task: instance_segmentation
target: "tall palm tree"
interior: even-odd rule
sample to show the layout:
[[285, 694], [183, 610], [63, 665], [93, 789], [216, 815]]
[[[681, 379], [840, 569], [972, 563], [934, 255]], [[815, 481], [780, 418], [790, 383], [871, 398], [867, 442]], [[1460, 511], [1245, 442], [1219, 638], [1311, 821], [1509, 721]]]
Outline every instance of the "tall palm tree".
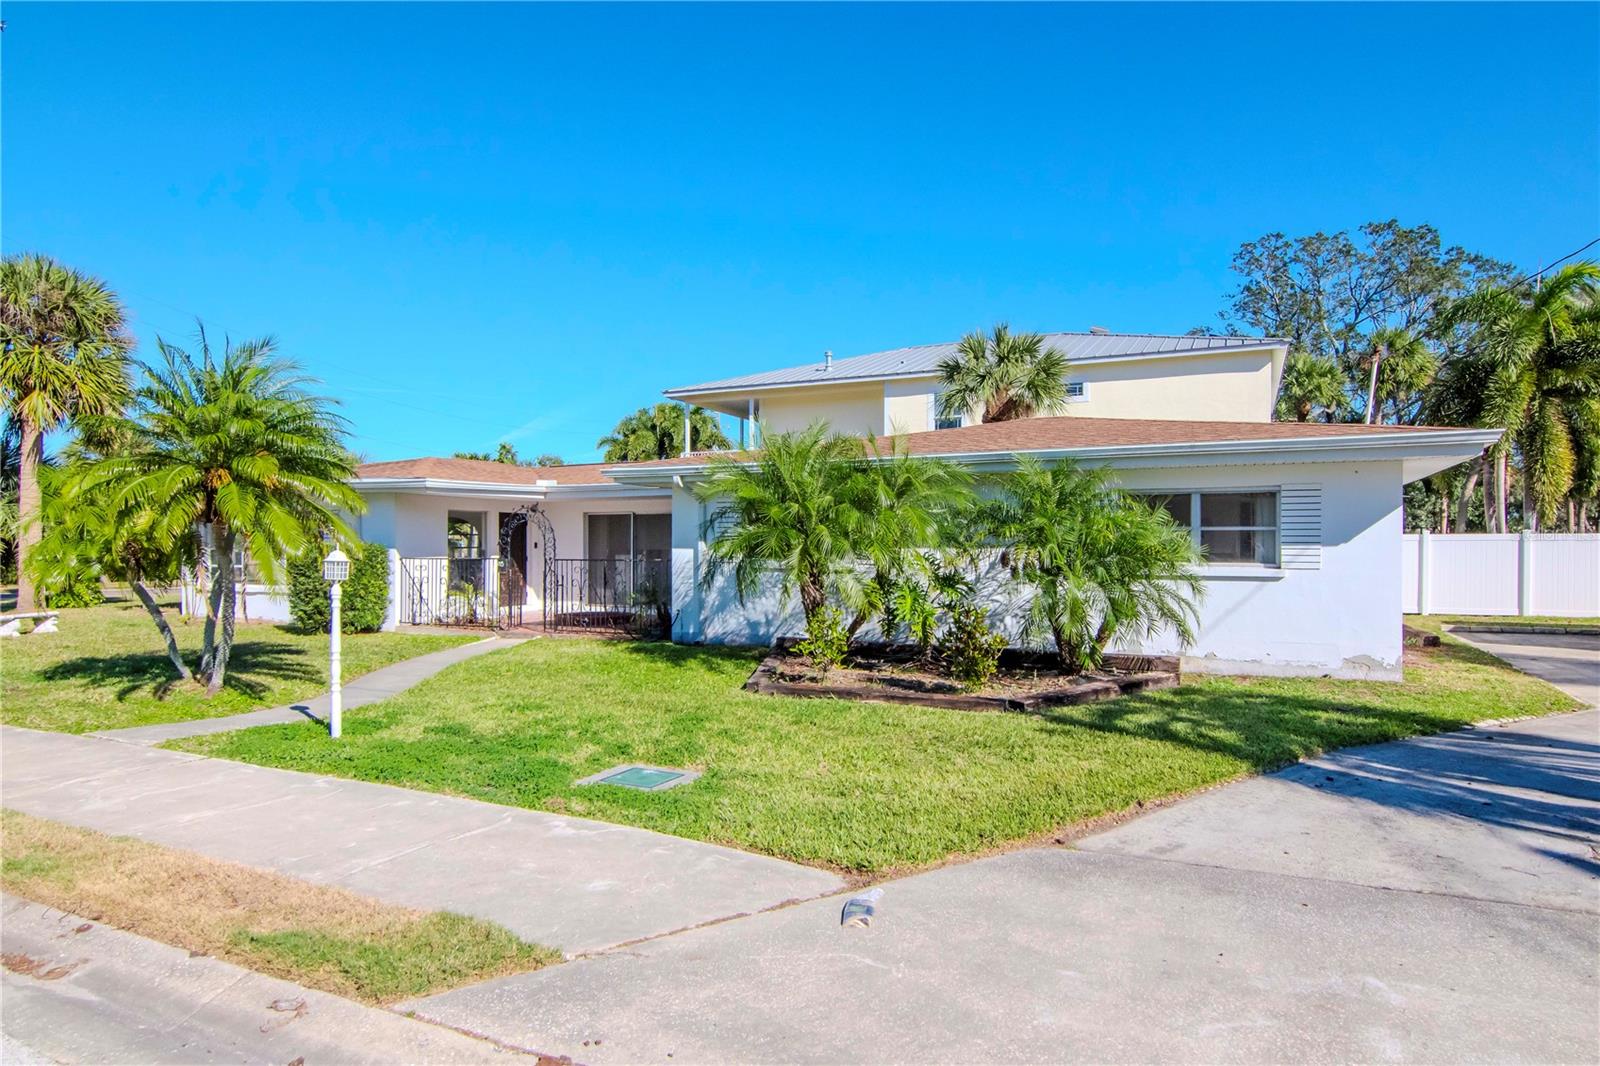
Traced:
[[[622, 418], [611, 433], [597, 441], [597, 446], [604, 449], [604, 461], [610, 463], [645, 461], [668, 458], [683, 452], [683, 408], [677, 404], [662, 402]], [[690, 411], [690, 451], [728, 449], [731, 443], [721, 429], [714, 415], [702, 408], [692, 407]]]
[[762, 451], [750, 456], [712, 456], [705, 479], [696, 485], [696, 493], [711, 509], [705, 524], [708, 558], [707, 583], [731, 567], [740, 599], [755, 593], [765, 575], [777, 570], [784, 595], [797, 590], [809, 631], [831, 594], [852, 583], [853, 538], [859, 523], [854, 511], [859, 493], [856, 465], [862, 456], [860, 440], [831, 436], [825, 423], [816, 423], [805, 430], [764, 436]]
[[988, 337], [978, 330], [962, 338], [956, 353], [940, 361], [938, 367], [943, 391], [939, 399], [939, 413], [945, 417], [955, 417], [981, 409], [983, 422], [1006, 421], [1059, 412], [1066, 405], [1068, 363], [1065, 355], [1056, 348], [1045, 348], [1040, 333], [1012, 333], [1006, 323], [996, 325]]
[[1064, 670], [1075, 673], [1098, 666], [1111, 641], [1132, 636], [1147, 639], [1168, 628], [1186, 645], [1195, 639], [1198, 622], [1197, 603], [1205, 591], [1196, 566], [1202, 561], [1188, 531], [1178, 526], [1164, 510], [1152, 508], [1111, 486], [1106, 469], [1085, 469], [1068, 459], [1049, 465], [1025, 456], [1014, 473], [999, 481], [999, 491], [980, 508], [991, 538], [1002, 550], [1002, 561], [1030, 590], [1027, 630], [1033, 638], [1049, 634]]
[[[1420, 419], [1428, 425], [1465, 427], [1485, 425], [1485, 398], [1493, 370], [1488, 360], [1463, 355], [1445, 360], [1424, 394]], [[1491, 497], [1490, 465], [1493, 449], [1489, 449], [1472, 463], [1463, 480], [1456, 505], [1457, 515], [1455, 526], [1457, 532], [1467, 532], [1471, 501], [1481, 485], [1486, 532], [1504, 532], [1495, 528], [1495, 510]]]
[[94, 464], [89, 483], [105, 487], [116, 510], [149, 516], [139, 536], [160, 552], [173, 552], [197, 530], [211, 583], [200, 665], [209, 693], [223, 685], [234, 636], [234, 555], [241, 542], [267, 580], [275, 579], [282, 561], [300, 552], [325, 531], [346, 542], [354, 536], [340, 514], [362, 512], [365, 503], [348, 483], [356, 462], [343, 445], [346, 422], [331, 409], [332, 401], [312, 393], [295, 363], [277, 357], [271, 338], [225, 346], [220, 358], [214, 355], [202, 329], [197, 356], [158, 339], [162, 363], [143, 365], [146, 382], [136, 390], [126, 430], [130, 441], [125, 451]]
[[0, 394], [7, 416], [18, 424], [21, 449], [17, 508], [18, 610], [30, 610], [36, 605], [33, 585], [22, 573], [26, 555], [41, 537], [39, 472], [45, 435], [76, 417], [114, 412], [126, 401], [129, 391], [127, 354], [132, 347], [119, 298], [100, 280], [74, 270], [44, 255], [8, 255], [0, 265]]
[[1390, 418], [1397, 423], [1415, 422], [1424, 391], [1438, 372], [1439, 360], [1421, 336], [1398, 328], [1384, 328], [1375, 331], [1369, 339], [1364, 351], [1355, 357], [1355, 365], [1368, 379], [1364, 422], [1375, 425], [1384, 423], [1386, 406]]
[[1278, 420], [1308, 422], [1314, 413], [1321, 412], [1327, 417], [1334, 417], [1346, 406], [1345, 375], [1332, 359], [1322, 358], [1297, 350], [1286, 358], [1276, 410]]
[[1534, 289], [1490, 287], [1466, 296], [1447, 311], [1446, 321], [1470, 326], [1469, 346], [1475, 357], [1485, 359], [1490, 369], [1484, 396], [1483, 420], [1507, 430], [1498, 450], [1502, 458], [1513, 446], [1521, 459], [1526, 521], [1534, 528], [1551, 523], [1574, 486], [1581, 454], [1595, 450], [1592, 441], [1574, 441], [1574, 431], [1600, 423], [1600, 346], [1600, 265], [1583, 261], [1560, 268]]

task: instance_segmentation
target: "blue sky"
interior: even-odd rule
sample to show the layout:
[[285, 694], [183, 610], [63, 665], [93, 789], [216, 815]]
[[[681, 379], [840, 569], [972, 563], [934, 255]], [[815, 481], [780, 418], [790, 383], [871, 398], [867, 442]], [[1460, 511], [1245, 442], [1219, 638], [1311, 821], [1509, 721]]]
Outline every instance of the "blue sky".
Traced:
[[1600, 236], [1600, 6], [673, 6], [34, 4], [5, 5], [0, 241], [5, 251], [41, 250], [103, 277], [125, 295], [145, 355], [157, 334], [185, 339], [196, 315], [237, 337], [271, 333], [345, 402], [357, 449], [372, 459], [492, 448], [497, 441], [592, 461], [598, 436], [670, 385], [957, 336], [1001, 319], [1023, 328], [1179, 332], [1215, 319], [1233, 282], [1227, 263], [1239, 243], [1269, 231], [1331, 231], [1386, 217], [1436, 224], [1447, 241], [1531, 267]]

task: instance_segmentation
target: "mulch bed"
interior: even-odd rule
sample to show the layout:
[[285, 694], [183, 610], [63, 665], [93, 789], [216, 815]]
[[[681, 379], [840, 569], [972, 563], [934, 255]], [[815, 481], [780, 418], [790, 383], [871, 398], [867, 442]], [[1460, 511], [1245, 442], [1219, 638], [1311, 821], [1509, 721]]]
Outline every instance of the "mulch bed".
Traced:
[[1107, 700], [1138, 691], [1175, 687], [1180, 681], [1178, 658], [1107, 655], [1103, 670], [1074, 676], [1062, 673], [1053, 657], [1017, 651], [1003, 653], [997, 675], [981, 691], [967, 692], [918, 655], [916, 649], [897, 646], [870, 646], [852, 649], [844, 665], [823, 676], [785, 646], [778, 647], [758, 667], [743, 687], [749, 691], [767, 694], [904, 703], [956, 709], [1026, 711]]

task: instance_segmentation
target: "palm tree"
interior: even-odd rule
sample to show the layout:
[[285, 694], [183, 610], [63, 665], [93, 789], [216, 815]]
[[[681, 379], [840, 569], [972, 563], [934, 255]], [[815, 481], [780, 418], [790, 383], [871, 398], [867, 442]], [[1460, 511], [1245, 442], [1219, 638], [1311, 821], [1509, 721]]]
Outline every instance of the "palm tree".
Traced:
[[1394, 420], [1403, 423], [1415, 421], [1424, 391], [1438, 371], [1439, 361], [1421, 336], [1396, 328], [1382, 328], [1373, 333], [1363, 351], [1353, 359], [1353, 369], [1369, 379], [1363, 421], [1375, 425], [1384, 422], [1384, 410], [1386, 403]]
[[996, 325], [988, 337], [978, 330], [962, 338], [956, 353], [940, 361], [938, 368], [943, 389], [939, 398], [939, 414], [944, 417], [956, 417], [981, 409], [983, 422], [1005, 421], [1059, 412], [1066, 405], [1068, 363], [1065, 355], [1055, 348], [1044, 348], [1040, 333], [1011, 333], [1006, 323]]
[[1488, 287], [1463, 298], [1447, 311], [1446, 321], [1470, 326], [1470, 350], [1489, 365], [1483, 412], [1484, 421], [1507, 431], [1497, 451], [1502, 459], [1513, 446], [1521, 458], [1525, 519], [1532, 529], [1553, 522], [1561, 504], [1573, 490], [1581, 456], [1596, 450], [1592, 441], [1574, 441], [1574, 431], [1600, 423], [1600, 307], [1600, 265], [1586, 262], [1564, 266], [1530, 292], [1525, 288]]
[[759, 588], [763, 577], [776, 569], [785, 595], [797, 589], [809, 632], [826, 604], [830, 592], [853, 582], [849, 565], [853, 552], [852, 538], [860, 523], [854, 513], [859, 491], [856, 467], [863, 454], [859, 440], [832, 436], [823, 422], [804, 430], [765, 436], [761, 452], [748, 456], [716, 455], [709, 460], [706, 479], [696, 485], [696, 494], [711, 507], [705, 526], [709, 564], [705, 579], [708, 584], [731, 566], [741, 601]]
[[[1494, 370], [1487, 359], [1463, 356], [1446, 359], [1423, 395], [1421, 419], [1427, 425], [1464, 427], [1485, 425], [1485, 396]], [[1475, 461], [1463, 480], [1456, 505], [1457, 513], [1455, 528], [1457, 532], [1467, 532], [1472, 499], [1481, 485], [1486, 532], [1504, 532], [1495, 528], [1495, 510], [1490, 499], [1491, 487], [1489, 465], [1493, 449], [1489, 449]]]
[[929, 552], [945, 541], [944, 530], [970, 500], [970, 475], [963, 469], [945, 460], [911, 456], [901, 440], [886, 453], [878, 440], [869, 438], [854, 478], [849, 509], [844, 512], [853, 554], [872, 566], [871, 580], [865, 584], [846, 633], [852, 637], [876, 614], [884, 616], [883, 637], [890, 640], [900, 624], [896, 603], [907, 603], [902, 586], [914, 583], [923, 590], [933, 571]]
[[[664, 402], [642, 409], [621, 419], [612, 432], [598, 441], [596, 446], [604, 449], [604, 461], [610, 463], [646, 461], [668, 458], [683, 453], [683, 408], [676, 404]], [[690, 411], [690, 451], [718, 450], [730, 448], [731, 443], [722, 431], [715, 417], [703, 408], [693, 407]]]
[[1203, 586], [1196, 567], [1202, 560], [1187, 530], [1180, 528], [1164, 510], [1152, 508], [1111, 486], [1106, 469], [1087, 470], [1066, 459], [1049, 466], [1025, 456], [1014, 473], [1001, 480], [998, 494], [981, 506], [991, 539], [1002, 548], [1002, 563], [1030, 592], [1026, 630], [1031, 639], [1050, 635], [1064, 670], [1075, 673], [1098, 666], [1111, 641], [1132, 636], [1148, 638], [1170, 628], [1184, 645], [1194, 641]]
[[130, 442], [125, 452], [96, 462], [88, 479], [91, 486], [104, 486], [116, 512], [142, 514], [138, 537], [155, 551], [176, 553], [199, 529], [200, 547], [211, 583], [200, 665], [210, 694], [223, 685], [234, 636], [234, 555], [240, 541], [269, 581], [276, 578], [281, 562], [301, 551], [326, 531], [346, 542], [355, 538], [340, 514], [364, 511], [363, 499], [348, 484], [356, 462], [344, 446], [345, 421], [331, 410], [332, 401], [309, 392], [296, 364], [277, 357], [271, 338], [226, 346], [219, 360], [200, 331], [198, 357], [158, 339], [162, 363], [142, 365], [147, 382], [137, 389], [126, 429]]
[[94, 460], [80, 457], [62, 468], [48, 471], [49, 492], [44, 500], [48, 528], [28, 560], [29, 572], [42, 588], [81, 579], [85, 572], [128, 584], [155, 624], [169, 658], [182, 681], [192, 681], [192, 674], [181, 653], [171, 626], [148, 585], [169, 585], [180, 579], [183, 570], [194, 563], [194, 537], [182, 537], [164, 544], [150, 534], [158, 518], [148, 507], [120, 497], [112, 486], [94, 476]]
[[1276, 414], [1279, 421], [1307, 422], [1318, 410], [1331, 420], [1346, 406], [1345, 375], [1334, 361], [1298, 351], [1290, 354], [1286, 359], [1278, 397]]
[[21, 439], [16, 548], [19, 581], [17, 607], [25, 612], [36, 606], [33, 586], [22, 573], [27, 553], [41, 536], [39, 475], [45, 435], [77, 417], [116, 411], [126, 400], [129, 390], [127, 354], [133, 344], [126, 332], [120, 300], [103, 282], [41, 255], [8, 256], [0, 264], [0, 390], [7, 416], [18, 424]]

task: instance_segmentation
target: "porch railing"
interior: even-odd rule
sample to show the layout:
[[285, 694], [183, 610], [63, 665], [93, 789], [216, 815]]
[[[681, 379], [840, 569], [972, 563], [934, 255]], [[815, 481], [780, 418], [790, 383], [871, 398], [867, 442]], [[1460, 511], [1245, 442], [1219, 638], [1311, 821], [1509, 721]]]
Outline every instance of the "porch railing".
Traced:
[[501, 598], [499, 557], [489, 556], [476, 558], [420, 557], [402, 559], [400, 621], [407, 624], [493, 627], [497, 624]]
[[610, 558], [556, 559], [546, 580], [542, 608], [544, 622], [549, 627], [600, 630], [656, 636], [670, 632], [670, 570], [668, 560], [633, 556]]

